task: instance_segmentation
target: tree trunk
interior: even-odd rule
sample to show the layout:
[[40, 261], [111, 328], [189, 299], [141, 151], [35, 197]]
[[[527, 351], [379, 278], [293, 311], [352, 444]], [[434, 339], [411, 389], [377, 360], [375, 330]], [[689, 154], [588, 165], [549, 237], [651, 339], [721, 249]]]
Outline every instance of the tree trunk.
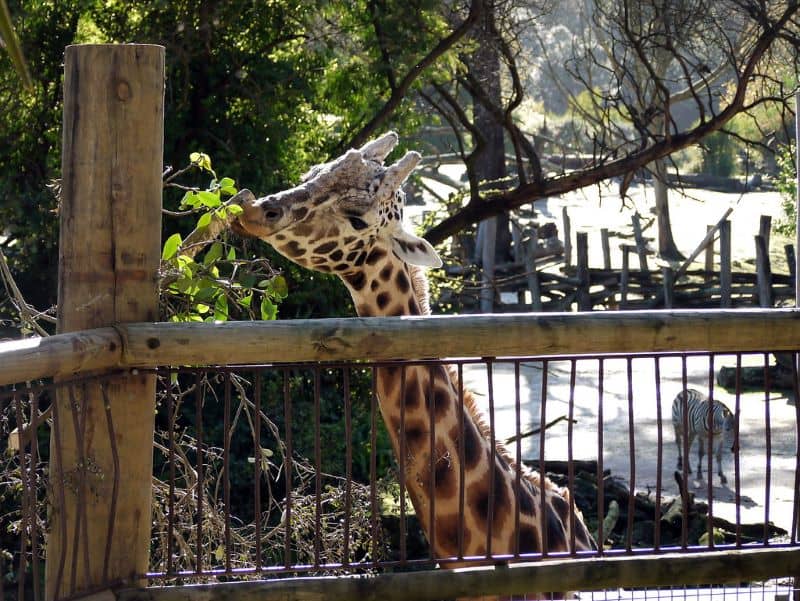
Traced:
[[669, 213], [668, 191], [665, 159], [658, 159], [652, 163], [653, 182], [658, 232], [658, 251], [660, 257], [669, 260], [681, 261], [685, 258], [678, 249], [673, 238]]

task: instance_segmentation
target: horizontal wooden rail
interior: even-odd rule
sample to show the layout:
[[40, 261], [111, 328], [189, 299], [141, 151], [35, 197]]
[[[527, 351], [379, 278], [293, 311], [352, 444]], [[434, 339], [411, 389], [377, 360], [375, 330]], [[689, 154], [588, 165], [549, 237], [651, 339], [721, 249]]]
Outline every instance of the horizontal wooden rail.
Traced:
[[793, 574], [800, 560], [800, 549], [785, 548], [682, 554], [669, 554], [638, 557], [569, 559], [546, 561], [534, 564], [475, 568], [463, 570], [436, 570], [396, 573], [242, 582], [218, 582], [213, 584], [121, 590], [117, 594], [117, 601], [274, 601], [289, 599], [412, 601], [486, 595], [511, 595], [532, 592], [572, 591], [690, 585], [737, 583], [745, 581], [761, 581]]
[[0, 385], [52, 376], [58, 377], [112, 368], [154, 367], [161, 365], [204, 365], [319, 361], [409, 359], [459, 357], [492, 357], [582, 354], [590, 355], [662, 352], [734, 352], [800, 350], [800, 311], [793, 309], [727, 310], [513, 314], [395, 318], [352, 318], [209, 324], [137, 323], [67, 334], [0, 343]]

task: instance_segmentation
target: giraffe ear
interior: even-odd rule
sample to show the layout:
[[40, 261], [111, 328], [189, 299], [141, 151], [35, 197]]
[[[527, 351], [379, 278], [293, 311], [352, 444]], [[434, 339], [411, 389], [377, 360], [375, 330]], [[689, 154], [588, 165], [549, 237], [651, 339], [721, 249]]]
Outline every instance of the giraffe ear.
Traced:
[[395, 254], [407, 263], [420, 266], [437, 268], [442, 266], [442, 261], [438, 254], [429, 242], [402, 229], [398, 228], [392, 235], [392, 247]]
[[399, 137], [395, 132], [391, 131], [378, 138], [369, 142], [362, 147], [360, 151], [364, 159], [374, 161], [382, 164], [385, 159], [398, 143]]

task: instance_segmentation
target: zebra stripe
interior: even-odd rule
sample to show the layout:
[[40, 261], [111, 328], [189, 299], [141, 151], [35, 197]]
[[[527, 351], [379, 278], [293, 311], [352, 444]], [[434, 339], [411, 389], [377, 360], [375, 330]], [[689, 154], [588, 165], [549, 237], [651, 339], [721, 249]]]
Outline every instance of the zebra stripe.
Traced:
[[[712, 454], [716, 457], [717, 470], [721, 483], [726, 485], [727, 481], [722, 469], [721, 460], [723, 448], [733, 450], [735, 439], [735, 419], [729, 408], [719, 401], [713, 400], [710, 409], [708, 396], [694, 389], [687, 389], [680, 392], [675, 398], [672, 405], [672, 420], [678, 452], [677, 470], [681, 470], [683, 466], [682, 462], [684, 426], [688, 426], [685, 436], [687, 443], [685, 448], [689, 451], [696, 437], [698, 441], [698, 478], [702, 480], [703, 457], [708, 445], [709, 435], [712, 443]], [[691, 473], [691, 463], [687, 461], [687, 472]], [[684, 421], [684, 409], [687, 417]]]

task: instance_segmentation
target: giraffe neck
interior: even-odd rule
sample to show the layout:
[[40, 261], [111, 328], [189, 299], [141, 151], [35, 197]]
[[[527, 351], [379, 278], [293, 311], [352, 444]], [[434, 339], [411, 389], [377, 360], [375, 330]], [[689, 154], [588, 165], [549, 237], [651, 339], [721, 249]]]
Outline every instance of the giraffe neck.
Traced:
[[[569, 501], [567, 496], [548, 481], [528, 472], [521, 478], [517, 476], [517, 466], [503, 449], [492, 445], [491, 434], [471, 394], [461, 387], [453, 370], [441, 365], [406, 365], [377, 368], [377, 388], [382, 416], [390, 437], [401, 474], [401, 482], [409, 493], [417, 515], [437, 557], [476, 556], [540, 552], [545, 548], [551, 552], [569, 550]], [[363, 317], [428, 314], [427, 281], [421, 269], [407, 265], [386, 248], [376, 247], [368, 255], [361, 271], [341, 275], [350, 291], [358, 314]], [[578, 548], [591, 548], [590, 537], [577, 537]]]

